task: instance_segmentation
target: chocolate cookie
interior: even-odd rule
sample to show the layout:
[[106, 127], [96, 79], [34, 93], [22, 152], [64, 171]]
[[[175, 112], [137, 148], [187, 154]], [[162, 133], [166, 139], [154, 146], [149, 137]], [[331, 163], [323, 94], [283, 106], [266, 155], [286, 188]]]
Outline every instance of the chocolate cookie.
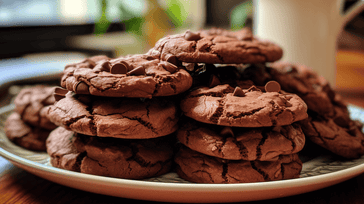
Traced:
[[52, 131], [46, 141], [47, 152], [50, 157], [50, 162], [52, 166], [68, 170], [80, 172], [80, 168], [81, 162], [85, 155], [85, 153], [79, 152], [77, 150], [73, 143], [76, 137], [74, 137], [75, 133], [66, 129], [62, 127], [58, 127]]
[[212, 88], [206, 87], [201, 87], [194, 90], [187, 94], [180, 104], [181, 109], [185, 115], [196, 120], [201, 122], [226, 126], [249, 127], [279, 126], [292, 124], [294, 122], [307, 118], [307, 106], [297, 95], [277, 92], [264, 92], [250, 83], [240, 82], [235, 88], [227, 84], [223, 85], [218, 85]]
[[52, 132], [47, 140], [47, 151], [50, 156], [52, 166], [88, 174], [129, 179], [142, 179], [160, 175], [168, 172], [171, 167], [173, 159], [173, 149], [167, 137], [143, 140], [133, 140], [110, 138], [104, 138], [82, 135], [67, 130], [60, 126]]
[[223, 31], [216, 31], [216, 29], [212, 31], [203, 31], [194, 33], [189, 30], [181, 34], [167, 36], [161, 39], [156, 43], [155, 47], [148, 51], [148, 54], [166, 61], [171, 57], [176, 57], [179, 61], [191, 63], [208, 63], [213, 64], [217, 63], [226, 64], [255, 63], [272, 62], [280, 59], [283, 54], [282, 49], [278, 46], [271, 42], [260, 40], [253, 36], [250, 30], [244, 30], [239, 32]]
[[116, 98], [100, 97], [88, 95], [77, 95], [72, 92], [68, 92], [65, 96], [49, 108], [47, 117], [53, 122], [59, 126], [63, 126], [67, 129], [83, 134], [104, 137], [133, 138], [134, 139], [149, 138], [153, 138], [167, 135], [177, 130], [178, 115], [177, 114], [177, 108], [174, 102], [166, 98], [141, 99], [137, 98]]
[[45, 115], [46, 113], [46, 108], [44, 107], [54, 104], [55, 100], [53, 94], [55, 88], [47, 86], [41, 85], [36, 86], [22, 89], [16, 97], [14, 101], [15, 111], [21, 115], [21, 119], [25, 122], [31, 125], [51, 130], [55, 129], [57, 126], [51, 122], [49, 120]]
[[101, 96], [118, 97], [136, 97], [151, 98], [155, 96], [166, 96], [175, 95], [183, 92], [190, 88], [192, 84], [192, 78], [188, 72], [180, 65], [175, 58], [169, 58], [165, 62], [147, 55], [133, 55], [112, 59], [105, 56], [97, 56], [86, 59], [79, 63], [69, 65], [65, 67], [61, 81], [62, 87], [79, 94], [88, 94]]
[[287, 179], [298, 178], [302, 168], [302, 163], [297, 154], [287, 155], [281, 155], [277, 160], [271, 161], [256, 161], [234, 160], [226, 160], [202, 154], [183, 146], [179, 151], [175, 157], [175, 161], [177, 165], [176, 171], [179, 176], [187, 181], [199, 183], [241, 183], [256, 182], [271, 181]]
[[300, 121], [303, 130], [307, 138], [311, 140], [313, 143], [317, 144], [326, 149], [340, 156], [347, 158], [357, 158], [364, 155], [364, 135], [362, 131], [363, 126], [360, 122], [351, 120], [347, 111], [345, 108], [335, 105], [334, 108], [334, 116], [330, 117], [326, 117], [315, 114], [310, 114], [307, 120]]
[[321, 115], [333, 115], [334, 111], [332, 101], [336, 95], [326, 80], [309, 68], [303, 65], [284, 62], [275, 62], [266, 67], [263, 65], [253, 65], [245, 69], [241, 77], [252, 80], [253, 80], [255, 84], [262, 85], [271, 80], [278, 81], [283, 91], [296, 94], [302, 98], [307, 105], [309, 110], [316, 112]]
[[311, 69], [303, 65], [289, 63], [279, 62], [269, 65], [273, 68], [268, 70], [273, 77], [273, 78], [280, 83], [284, 90], [291, 93], [295, 93], [301, 97], [306, 103], [309, 109], [314, 111], [322, 115], [333, 115], [334, 111], [333, 104], [329, 101], [333, 101], [335, 97], [335, 93], [332, 89], [328, 82], [324, 77], [320, 76], [315, 72]]
[[285, 155], [299, 152], [304, 147], [305, 141], [305, 136], [302, 131], [300, 125], [293, 123], [292, 125], [260, 128], [243, 128], [222, 126], [200, 123], [190, 119], [183, 122], [183, 123], [177, 132], [177, 137], [179, 141], [188, 147], [198, 152], [212, 156], [230, 160], [256, 160], [265, 161], [274, 159], [280, 155]]
[[45, 142], [51, 130], [45, 129], [38, 127], [32, 126], [25, 123], [24, 122], [19, 114], [15, 112], [13, 112], [6, 120], [5, 125], [4, 127], [6, 136], [8, 137], [10, 141], [11, 141], [17, 145], [22, 147], [26, 149], [37, 151], [44, 151], [46, 150], [46, 146]]

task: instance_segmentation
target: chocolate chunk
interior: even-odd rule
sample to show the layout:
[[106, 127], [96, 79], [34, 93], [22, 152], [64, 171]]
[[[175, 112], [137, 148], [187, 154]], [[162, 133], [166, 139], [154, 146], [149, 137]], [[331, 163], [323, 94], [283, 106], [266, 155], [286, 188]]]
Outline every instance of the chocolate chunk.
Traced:
[[112, 74], [126, 74], [128, 72], [129, 68], [128, 64], [125, 62], [121, 62], [117, 64], [116, 64], [111, 67], [110, 72]]
[[54, 94], [64, 96], [69, 92], [67, 91], [69, 90], [65, 89], [59, 87], [56, 87], [54, 91]]
[[233, 94], [233, 96], [244, 97], [245, 95], [244, 91], [239, 87], [237, 87], [239, 86], [235, 87]]
[[146, 74], [145, 70], [143, 66], [138, 66], [140, 67], [137, 67], [134, 69], [128, 72], [127, 75], [144, 75]]
[[160, 63], [164, 68], [165, 69], [171, 73], [175, 73], [178, 68], [177, 66], [169, 62], [163, 61], [160, 62]]
[[185, 36], [184, 36], [187, 41], [196, 41], [200, 39], [201, 39], [201, 37], [199, 33], [195, 33], [188, 30], [188, 31], [185, 32]]
[[78, 82], [73, 88], [75, 93], [78, 94], [90, 94], [89, 92], [88, 85], [84, 82]]
[[266, 83], [265, 87], [265, 91], [268, 92], [279, 92], [281, 89], [281, 87], [279, 83], [275, 81], [270, 81]]
[[176, 56], [172, 55], [169, 55], [166, 59], [166, 61], [175, 65], [178, 66], [179, 62]]

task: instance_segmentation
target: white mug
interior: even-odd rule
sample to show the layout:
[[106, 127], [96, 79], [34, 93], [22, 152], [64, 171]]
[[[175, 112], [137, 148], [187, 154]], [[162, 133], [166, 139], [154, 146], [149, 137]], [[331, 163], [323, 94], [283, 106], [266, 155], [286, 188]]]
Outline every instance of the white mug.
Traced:
[[344, 0], [254, 0], [254, 6], [253, 31], [256, 36], [275, 42], [283, 48], [283, 56], [281, 60], [296, 63], [303, 64], [311, 68], [327, 79], [332, 86], [335, 86], [336, 76], [336, 62], [337, 38], [347, 22], [364, 9], [364, 0], [359, 0], [344, 13], [343, 10]]

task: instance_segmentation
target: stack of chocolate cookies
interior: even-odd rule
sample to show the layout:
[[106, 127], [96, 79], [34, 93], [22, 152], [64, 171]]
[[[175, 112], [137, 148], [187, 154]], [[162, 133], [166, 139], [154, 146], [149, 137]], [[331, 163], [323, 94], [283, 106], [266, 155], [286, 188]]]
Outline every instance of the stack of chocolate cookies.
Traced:
[[272, 43], [262, 41], [253, 37], [249, 30], [244, 30], [232, 32], [220, 29], [212, 29], [195, 33], [187, 32], [183, 34], [166, 37], [157, 42], [156, 47], [148, 52], [163, 59], [167, 56], [175, 56], [187, 67], [194, 79], [192, 88], [181, 98], [180, 105], [183, 115], [176, 134], [180, 143], [178, 151], [175, 157], [176, 171], [180, 177], [191, 182], [204, 183], [234, 183], [267, 181], [287, 179], [299, 177], [302, 164], [297, 154], [303, 147], [305, 143], [305, 137], [300, 126], [297, 122], [307, 118], [307, 106], [301, 98], [294, 94], [281, 91], [278, 82], [272, 81], [264, 87], [257, 86], [250, 80], [240, 80], [239, 67], [230, 64], [243, 64], [274, 62], [282, 56], [282, 50]]
[[[255, 84], [261, 85], [271, 80], [279, 82], [283, 90], [296, 94], [304, 100], [308, 107], [308, 118], [300, 122], [306, 137], [311, 142], [333, 153], [342, 157], [351, 159], [358, 158], [364, 154], [364, 135], [362, 131], [363, 124], [357, 121], [353, 121], [350, 116], [347, 106], [339, 95], [331, 87], [327, 80], [320, 76], [309, 68], [303, 65], [285, 62], [276, 62], [266, 66], [262, 65], [256, 66], [256, 65], [245, 68], [242, 74], [243, 78], [253, 80]], [[307, 151], [316, 151], [313, 148]], [[312, 144], [306, 147], [314, 147]]]
[[47, 151], [50, 156], [52, 165], [56, 167], [89, 174], [130, 179], [142, 179], [160, 175], [170, 171], [173, 161], [174, 152], [173, 147], [175, 139], [171, 134], [178, 129], [179, 111], [173, 96], [189, 89], [192, 84], [192, 77], [184, 69], [173, 63], [172, 58], [164, 61], [145, 55], [134, 55], [113, 59], [103, 56], [96, 56], [66, 67], [61, 82], [62, 88], [56, 89], [55, 93], [56, 103], [48, 109], [48, 118], [60, 127], [52, 132], [47, 141]]
[[36, 85], [38, 86], [27, 87], [21, 90], [14, 100], [15, 110], [7, 119], [5, 123], [5, 132], [9, 140], [22, 147], [26, 149], [37, 151], [46, 151], [46, 140], [50, 132], [58, 126], [49, 121], [46, 115], [46, 111], [48, 106], [53, 104], [55, 100], [53, 96], [54, 88], [49, 86], [41, 85]]

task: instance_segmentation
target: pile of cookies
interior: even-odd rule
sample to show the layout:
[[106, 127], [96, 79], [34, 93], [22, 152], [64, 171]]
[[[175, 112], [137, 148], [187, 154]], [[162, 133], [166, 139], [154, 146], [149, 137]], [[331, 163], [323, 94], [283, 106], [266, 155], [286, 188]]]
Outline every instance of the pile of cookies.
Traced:
[[267, 67], [262, 65], [253, 65], [243, 69], [242, 78], [253, 80], [256, 85], [261, 85], [271, 80], [278, 81], [284, 91], [297, 94], [304, 100], [308, 107], [308, 118], [304, 120], [300, 121], [305, 136], [312, 142], [330, 151], [335, 154], [345, 158], [358, 158], [364, 154], [364, 135], [362, 131], [363, 124], [358, 121], [351, 120], [347, 105], [340, 96], [331, 88], [326, 79], [314, 72], [309, 68], [303, 65], [284, 62], [276, 62], [271, 64]]
[[52, 132], [47, 141], [47, 150], [53, 166], [79, 172], [104, 176], [132, 179], [143, 179], [164, 174], [170, 171], [173, 163], [175, 137], [171, 134], [178, 129], [179, 109], [173, 96], [189, 89], [192, 84], [192, 78], [186, 70], [169, 62], [160, 60], [146, 55], [135, 55], [112, 59], [102, 56], [92, 57], [81, 62], [67, 66], [64, 73], [61, 84], [65, 89], [58, 88], [55, 92], [57, 102], [48, 109], [48, 118], [60, 127]]
[[15, 110], [7, 119], [4, 125], [5, 129], [5, 133], [9, 140], [18, 145], [27, 149], [37, 151], [46, 151], [46, 140], [51, 131], [57, 127], [56, 125], [51, 122], [46, 116], [47, 112], [47, 107], [54, 104], [55, 100], [53, 96], [54, 91], [54, 87], [42, 85], [38, 85], [33, 87], [27, 87], [21, 90], [14, 100]]
[[129, 179], [143, 179], [160, 175], [173, 171], [187, 181], [201, 183], [236, 183], [269, 181], [296, 178], [300, 175], [302, 164], [299, 155], [308, 140], [336, 154], [346, 158], [356, 158], [364, 155], [364, 135], [361, 130], [361, 124], [351, 120], [346, 106], [325, 80], [304, 66], [286, 63], [277, 62], [284, 54], [278, 45], [255, 37], [249, 29], [234, 31], [214, 28], [197, 32], [187, 31], [183, 33], [167, 36], [159, 40], [154, 47], [145, 54], [130, 55], [114, 58], [103, 56], [93, 56], [82, 61], [65, 67], [59, 86], [53, 88], [55, 104], [46, 107], [45, 116], [58, 127], [49, 134], [46, 144], [51, 163], [55, 167], [90, 174]]

